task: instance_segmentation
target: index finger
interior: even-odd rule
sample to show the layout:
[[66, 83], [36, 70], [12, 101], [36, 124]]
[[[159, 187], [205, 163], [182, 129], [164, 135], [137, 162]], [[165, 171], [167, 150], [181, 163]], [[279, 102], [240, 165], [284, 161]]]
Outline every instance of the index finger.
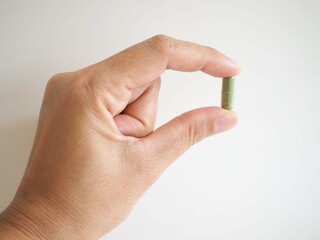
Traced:
[[123, 84], [129, 89], [133, 89], [144, 85], [156, 79], [167, 69], [188, 72], [192, 72], [200, 70], [210, 75], [217, 77], [227, 77], [237, 75], [240, 71], [240, 67], [238, 63], [216, 50], [212, 48], [185, 41], [179, 40], [163, 35], [156, 35], [156, 36], [137, 44], [101, 62], [97, 63], [99, 72], [103, 74], [104, 70], [112, 74], [112, 78], [116, 80], [118, 84]]

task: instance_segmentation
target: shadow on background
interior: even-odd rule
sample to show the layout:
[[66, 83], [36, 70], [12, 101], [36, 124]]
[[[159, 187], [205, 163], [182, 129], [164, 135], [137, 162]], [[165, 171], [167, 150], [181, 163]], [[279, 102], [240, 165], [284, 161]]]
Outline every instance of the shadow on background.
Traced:
[[37, 119], [27, 119], [22, 122], [16, 122], [6, 126], [1, 126], [0, 131], [0, 212], [5, 209], [12, 199], [18, 187], [26, 166], [31, 149], [36, 129]]

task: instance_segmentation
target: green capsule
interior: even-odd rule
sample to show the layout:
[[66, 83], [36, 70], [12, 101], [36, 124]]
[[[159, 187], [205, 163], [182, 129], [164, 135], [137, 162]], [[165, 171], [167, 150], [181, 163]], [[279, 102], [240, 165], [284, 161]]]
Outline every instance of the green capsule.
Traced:
[[233, 97], [234, 83], [235, 77], [225, 77], [227, 78], [223, 78], [222, 86], [221, 99], [221, 107], [225, 109], [230, 110], [233, 108]]

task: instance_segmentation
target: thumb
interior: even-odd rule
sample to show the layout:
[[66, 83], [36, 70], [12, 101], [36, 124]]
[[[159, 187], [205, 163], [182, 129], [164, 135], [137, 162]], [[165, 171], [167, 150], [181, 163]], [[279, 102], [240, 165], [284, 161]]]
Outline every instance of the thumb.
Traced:
[[176, 159], [189, 148], [196, 143], [209, 136], [229, 130], [237, 124], [237, 115], [235, 112], [222, 109], [218, 107], [206, 107], [193, 110], [185, 113], [175, 118], [158, 129], [143, 139], [145, 147], [149, 150], [151, 155], [156, 156], [156, 161], [154, 164], [159, 164], [164, 165], [165, 168], [171, 164]]

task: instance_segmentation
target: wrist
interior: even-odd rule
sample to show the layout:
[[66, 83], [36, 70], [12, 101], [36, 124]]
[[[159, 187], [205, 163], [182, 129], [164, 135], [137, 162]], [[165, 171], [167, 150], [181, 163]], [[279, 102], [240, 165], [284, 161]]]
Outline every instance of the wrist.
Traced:
[[24, 214], [17, 214], [17, 213], [10, 205], [5, 211], [0, 214], [0, 239], [23, 239], [28, 240], [35, 239], [33, 240], [41, 239], [40, 237], [41, 233], [38, 233], [33, 229], [32, 224], [30, 224], [29, 220], [26, 220], [26, 216], [23, 217]]
[[66, 224], [66, 217], [62, 219], [58, 217], [58, 211], [51, 207], [45, 202], [38, 199], [35, 201], [30, 199], [18, 197], [17, 196], [5, 211], [0, 214], [0, 239], [15, 239], [31, 240], [63, 239], [74, 239], [75, 235], [69, 230], [73, 228]]

